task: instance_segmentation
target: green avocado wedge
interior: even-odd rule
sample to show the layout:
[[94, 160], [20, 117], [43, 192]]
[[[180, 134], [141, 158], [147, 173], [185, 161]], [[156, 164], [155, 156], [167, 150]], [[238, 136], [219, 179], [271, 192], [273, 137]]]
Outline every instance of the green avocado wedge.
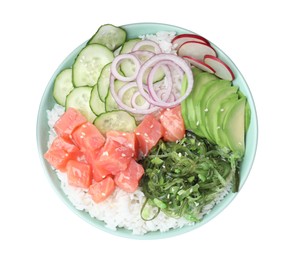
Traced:
[[222, 112], [219, 111], [220, 104], [221, 104], [226, 100], [231, 98], [229, 97], [233, 97], [236, 92], [237, 92], [238, 88], [234, 86], [230, 87], [223, 87], [221, 88], [212, 95], [208, 99], [206, 103], [207, 112], [205, 113], [204, 114], [206, 130], [211, 139], [216, 141], [217, 138], [214, 132], [214, 129], [216, 129], [218, 125], [217, 122], [218, 118], [218, 114]]
[[238, 100], [238, 95], [236, 94], [232, 94], [226, 99], [222, 101], [221, 102], [218, 106], [216, 117], [217, 120], [213, 120], [212, 123], [213, 134], [215, 142], [221, 147], [228, 147], [226, 134], [224, 132], [223, 127], [223, 123], [227, 114], [231, 109], [231, 108]]
[[237, 155], [241, 157], [243, 156], [245, 149], [245, 113], [246, 99], [247, 98], [243, 97], [234, 103], [234, 104], [228, 112], [224, 120], [222, 128], [227, 138], [227, 142], [230, 149]]
[[[209, 133], [209, 131], [207, 131], [206, 116], [211, 108], [209, 108], [208, 104], [208, 100], [217, 92], [220, 90], [227, 91], [225, 90], [231, 88], [231, 82], [227, 80], [214, 80], [204, 86], [201, 90], [199, 94], [200, 99], [200, 103], [199, 116], [198, 115], [200, 129], [205, 137], [210, 141], [214, 143], [214, 139], [212, 139]], [[216, 114], [214, 115], [213, 113], [212, 118], [213, 121], [215, 116], [216, 118]], [[216, 99], [213, 103], [217, 103]]]
[[199, 97], [199, 93], [205, 84], [218, 78], [212, 74], [206, 72], [202, 72], [198, 69], [193, 68], [194, 82], [193, 89], [189, 96], [182, 102], [182, 106], [185, 106], [186, 113], [184, 114], [183, 112], [183, 116], [187, 119], [184, 120], [186, 128], [191, 130], [196, 134], [201, 137], [205, 137], [201, 131], [199, 127], [199, 122], [196, 114], [197, 110], [196, 106], [198, 106], [200, 101], [198, 97]]
[[[200, 137], [206, 138], [210, 142], [219, 146], [219, 147], [231, 150], [236, 157], [241, 157], [244, 155], [245, 147], [245, 134], [250, 124], [251, 114], [250, 108], [246, 98], [237, 86], [233, 86], [231, 81], [221, 79], [210, 73], [201, 71], [192, 67], [194, 78], [194, 82], [192, 91], [188, 97], [181, 104], [183, 117], [186, 129], [190, 130]], [[183, 80], [182, 93], [184, 93], [187, 86], [187, 82]]]

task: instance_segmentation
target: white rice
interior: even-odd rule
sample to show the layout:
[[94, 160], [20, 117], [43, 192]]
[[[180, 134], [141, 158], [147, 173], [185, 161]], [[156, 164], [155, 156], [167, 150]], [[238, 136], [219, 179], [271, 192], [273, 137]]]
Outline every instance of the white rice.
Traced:
[[[83, 210], [89, 213], [91, 217], [92, 217], [105, 222], [106, 227], [115, 230], [118, 228], [124, 228], [128, 230], [132, 230], [132, 234], [141, 235], [151, 231], [157, 231], [164, 232], [170, 229], [180, 228], [186, 225], [193, 225], [193, 223], [183, 218], [171, 218], [161, 212], [159, 214], [156, 218], [150, 221], [144, 221], [141, 217], [140, 211], [145, 201], [144, 194], [139, 187], [134, 193], [129, 193], [124, 191], [119, 188], [116, 188], [113, 194], [104, 201], [100, 203], [95, 203], [87, 192], [87, 189], [77, 188], [69, 185], [67, 181], [67, 174], [57, 171], [56, 172], [58, 177], [61, 182], [61, 186], [64, 192], [69, 199], [78, 210]], [[52, 110], [47, 111], [49, 129], [49, 135], [48, 148], [56, 136], [56, 134], [53, 128], [54, 124], [64, 112], [64, 107], [57, 104], [55, 104]], [[228, 193], [230, 189], [229, 185], [225, 190], [221, 192], [217, 199], [212, 203], [208, 204], [203, 210], [202, 215], [208, 214], [215, 204], [221, 201]]]
[[176, 53], [175, 49], [176, 45], [175, 47], [171, 42], [174, 37], [175, 37], [176, 33], [175, 32], [171, 32], [161, 31], [154, 34], [148, 34], [140, 36], [138, 37], [141, 38], [143, 40], [150, 40], [156, 42], [160, 47], [163, 53]]
[[[118, 188], [115, 189], [114, 193], [101, 203], [94, 203], [87, 191], [87, 189], [83, 189], [70, 186], [67, 181], [67, 174], [57, 171], [56, 172], [58, 177], [61, 182], [61, 186], [65, 194], [77, 209], [88, 212], [92, 217], [105, 222], [106, 227], [115, 230], [118, 228], [124, 228], [128, 230], [132, 230], [132, 234], [141, 235], [151, 231], [157, 231], [164, 232], [170, 229], [180, 228], [186, 225], [193, 225], [194, 223], [190, 222], [183, 218], [171, 218], [161, 212], [159, 214], [155, 219], [148, 221], [144, 221], [141, 217], [140, 211], [145, 201], [145, 196], [139, 187], [134, 193], [128, 193]], [[176, 34], [173, 32], [159, 32], [155, 35], [148, 35], [140, 36], [141, 39], [149, 39], [157, 42], [160, 46], [163, 52], [168, 53], [175, 53], [174, 48], [176, 46], [172, 46], [171, 41]], [[56, 136], [53, 126], [58, 119], [64, 112], [64, 108], [56, 103], [52, 110], [47, 111], [49, 129], [49, 133], [48, 148]], [[223, 190], [215, 201], [207, 206], [206, 206], [202, 213], [202, 217], [211, 210], [215, 204], [222, 200], [230, 190], [230, 186]]]

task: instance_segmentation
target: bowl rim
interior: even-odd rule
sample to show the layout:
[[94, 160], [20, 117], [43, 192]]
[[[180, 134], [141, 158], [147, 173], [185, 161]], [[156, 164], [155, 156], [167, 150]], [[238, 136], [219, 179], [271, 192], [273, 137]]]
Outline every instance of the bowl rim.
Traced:
[[[247, 151], [250, 149], [250, 158], [242, 180], [240, 184], [240, 188], [238, 193], [229, 193], [222, 201], [220, 206], [216, 208], [216, 204], [214, 211], [203, 218], [202, 221], [193, 225], [187, 225], [183, 227], [175, 229], [171, 229], [165, 232], [155, 231], [149, 232], [143, 235], [138, 235], [132, 234], [132, 231], [122, 228], [115, 230], [108, 228], [103, 221], [91, 218], [89, 214], [84, 211], [81, 211], [75, 208], [64, 193], [56, 185], [49, 173], [50, 167], [43, 157], [44, 145], [44, 141], [40, 132], [42, 127], [42, 119], [46, 111], [45, 104], [48, 103], [48, 96], [52, 88], [54, 80], [58, 73], [64, 68], [66, 63], [73, 58], [73, 55], [79, 52], [88, 41], [85, 41], [68, 54], [56, 69], [48, 82], [41, 99], [38, 110], [36, 126], [36, 138], [38, 151], [43, 170], [49, 181], [52, 187], [69, 209], [85, 221], [97, 228], [110, 234], [121, 237], [132, 239], [148, 240], [151, 239], [161, 239], [181, 235], [196, 229], [202, 226], [212, 220], [231, 204], [232, 200], [240, 193], [250, 173], [255, 160], [258, 143], [258, 122], [256, 106], [250, 89], [242, 74], [232, 60], [218, 47], [213, 43], [210, 42], [214, 48], [228, 60], [235, 69], [244, 84], [244, 87], [247, 91], [246, 95], [251, 109], [251, 117], [252, 135], [255, 137], [251, 140], [251, 144], [250, 148], [245, 147]], [[190, 30], [174, 25], [162, 23], [148, 22], [141, 22], [139, 23], [131, 23], [119, 26], [129, 31], [134, 27], [142, 26], [145, 27], [155, 27], [167, 28], [166, 31], [183, 31], [187, 33], [197, 34]], [[87, 214], [88, 217], [84, 216]]]

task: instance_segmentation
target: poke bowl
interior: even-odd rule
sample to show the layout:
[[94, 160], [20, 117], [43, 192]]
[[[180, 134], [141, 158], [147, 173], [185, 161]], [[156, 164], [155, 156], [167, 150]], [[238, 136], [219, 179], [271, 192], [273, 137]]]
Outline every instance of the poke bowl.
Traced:
[[210, 41], [194, 32], [173, 25], [154, 23], [138, 23], [119, 26], [104, 24], [86, 41], [69, 54], [55, 71], [45, 89], [39, 108], [36, 131], [39, 154], [45, 173], [54, 189], [65, 204], [81, 218], [99, 229], [118, 236], [137, 239], [158, 239], [183, 234], [204, 225], [226, 208], [239, 193], [249, 174], [255, 157], [258, 135], [257, 119], [254, 101], [247, 83], [236, 66], [226, 54]]

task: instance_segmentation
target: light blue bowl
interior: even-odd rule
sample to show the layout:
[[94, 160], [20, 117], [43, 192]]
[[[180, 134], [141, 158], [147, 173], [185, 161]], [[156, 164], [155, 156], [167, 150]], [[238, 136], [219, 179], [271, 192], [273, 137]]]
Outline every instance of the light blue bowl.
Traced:
[[[224, 209], [225, 209], [239, 193], [230, 193], [217, 205], [213, 209], [201, 222], [192, 226], [188, 226], [163, 233], [159, 232], [151, 232], [142, 236], [138, 235], [133, 235], [130, 231], [123, 229], [119, 229], [115, 231], [108, 229], [103, 222], [93, 218], [86, 212], [77, 210], [68, 199], [60, 187], [60, 182], [56, 175], [45, 159], [44, 161], [43, 154], [47, 151], [48, 133], [49, 128], [47, 122], [47, 110], [52, 109], [55, 103], [52, 94], [54, 79], [61, 70], [71, 67], [77, 55], [86, 43], [86, 42], [75, 49], [61, 64], [57, 69], [51, 78], [45, 90], [40, 104], [37, 122], [37, 143], [41, 161], [47, 177], [55, 190], [65, 204], [74, 212], [83, 219], [98, 228], [109, 233], [119, 236], [136, 239], [160, 239], [178, 235], [191, 231], [203, 225], [219, 214]], [[241, 165], [240, 180], [240, 189], [243, 186], [249, 174], [255, 157], [258, 135], [258, 129], [257, 116], [253, 99], [250, 91], [245, 80], [239, 70], [226, 54], [222, 52], [219, 48], [212, 43], [220, 58], [228, 64], [232, 69], [236, 77], [233, 84], [240, 88], [247, 98], [251, 109], [251, 120], [246, 139], [246, 149], [244, 158]], [[172, 31], [178, 34], [187, 33], [194, 33], [190, 31], [171, 25], [155, 23], [138, 23], [121, 26], [128, 32], [128, 38], [133, 38], [145, 34], [152, 34], [161, 31]]]

